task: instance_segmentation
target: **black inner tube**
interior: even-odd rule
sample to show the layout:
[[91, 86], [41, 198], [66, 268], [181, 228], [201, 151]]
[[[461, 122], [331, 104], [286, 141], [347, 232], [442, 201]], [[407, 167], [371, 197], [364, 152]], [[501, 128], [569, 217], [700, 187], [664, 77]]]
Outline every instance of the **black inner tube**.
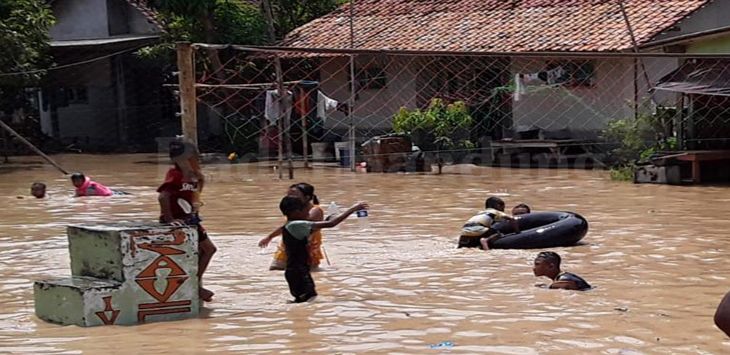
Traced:
[[490, 247], [496, 249], [517, 249], [548, 248], [574, 245], [586, 235], [588, 228], [588, 222], [578, 214], [570, 212], [536, 212], [515, 217], [521, 232], [515, 233], [512, 223], [505, 221], [496, 223], [491, 227], [500, 232], [505, 236], [492, 242]]

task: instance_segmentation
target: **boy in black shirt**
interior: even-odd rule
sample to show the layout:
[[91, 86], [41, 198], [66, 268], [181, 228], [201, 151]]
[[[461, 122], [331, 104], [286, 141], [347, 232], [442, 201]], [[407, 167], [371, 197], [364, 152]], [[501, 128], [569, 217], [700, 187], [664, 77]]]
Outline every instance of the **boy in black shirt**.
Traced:
[[560, 266], [561, 258], [556, 252], [540, 252], [535, 259], [533, 270], [535, 276], [545, 276], [554, 281], [550, 284], [549, 288], [554, 289], [581, 290], [586, 290], [592, 287], [583, 279], [577, 275], [567, 272], [561, 272]]
[[287, 218], [287, 222], [282, 229], [284, 243], [287, 256], [287, 263], [285, 271], [285, 277], [289, 286], [291, 294], [295, 297], [292, 303], [299, 303], [308, 301], [317, 296], [315, 285], [310, 273], [309, 260], [309, 253], [307, 247], [311, 233], [315, 230], [334, 227], [343, 221], [351, 214], [359, 210], [367, 209], [368, 205], [362, 202], [354, 205], [344, 213], [328, 221], [314, 222], [308, 220], [309, 212], [306, 203], [299, 198], [287, 196], [280, 201], [280, 210]]

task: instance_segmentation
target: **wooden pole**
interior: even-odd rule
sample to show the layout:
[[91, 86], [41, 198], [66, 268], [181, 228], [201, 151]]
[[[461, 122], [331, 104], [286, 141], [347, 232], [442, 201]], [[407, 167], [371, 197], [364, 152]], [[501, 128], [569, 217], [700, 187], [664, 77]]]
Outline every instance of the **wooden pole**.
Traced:
[[182, 131], [185, 138], [197, 147], [198, 143], [197, 128], [196, 94], [195, 85], [194, 52], [191, 44], [187, 42], [179, 42], [177, 45], [177, 57], [179, 76], [180, 100], [182, 127]]
[[[289, 179], [293, 179], [293, 167], [291, 153], [291, 144], [289, 132], [290, 128], [290, 121], [288, 112], [285, 108], [285, 104], [288, 104], [288, 98], [283, 86], [283, 77], [280, 58], [278, 54], [274, 54], [274, 61], [279, 104], [279, 109], [278, 126], [279, 130], [278, 149], [278, 159], [277, 164], [280, 180], [282, 177], [283, 148], [282, 139], [286, 139], [288, 160]], [[261, 6], [263, 6], [264, 14], [266, 18], [269, 36], [272, 44], [276, 41], [273, 16], [271, 6], [269, 0], [262, 0]]]
[[685, 140], [687, 149], [692, 150], [696, 149], [695, 133], [695, 108], [694, 110], [695, 103], [695, 99], [693, 94], [688, 94], [688, 109]]
[[[625, 22], [627, 30], [631, 40], [633, 48], [635, 54], [639, 54], [640, 52], [636, 38], [629, 18], [622, 0], [618, 0], [619, 7], [623, 18]], [[641, 67], [644, 79], [646, 81], [647, 89], [651, 89], [652, 85], [645, 66], [643, 61], [641, 58], [637, 58], [634, 60], [638, 59], [638, 63]], [[651, 95], [650, 98], [653, 102], [654, 100], [653, 94]]]
[[19, 134], [4, 122], [0, 119], [0, 126], [17, 138], [23, 143], [49, 163], [55, 167], [64, 174], [67, 175], [70, 173], [67, 171], [39, 149]]
[[[350, 87], [351, 93], [348, 108], [348, 113], [350, 125], [349, 130], [349, 144], [350, 166], [351, 173], [355, 171], [355, 157], [356, 135], [356, 129], [354, 115], [354, 108], [356, 95], [355, 54], [350, 54]], [[349, 18], [350, 40], [350, 45], [351, 49], [355, 48], [354, 16], [355, 16], [354, 7], [355, 5], [354, 0], [350, 0], [350, 14]]]
[[303, 151], [304, 167], [305, 168], [309, 168], [308, 155], [308, 142], [307, 119], [307, 113], [309, 112], [303, 112], [303, 114], [301, 118], [302, 130]]
[[685, 126], [684, 122], [685, 118], [684, 112], [685, 102], [685, 94], [681, 93], [678, 100], [678, 111], [676, 116], [675, 129], [677, 139], [678, 147], [681, 151], [682, 150], [686, 149], [685, 138]]

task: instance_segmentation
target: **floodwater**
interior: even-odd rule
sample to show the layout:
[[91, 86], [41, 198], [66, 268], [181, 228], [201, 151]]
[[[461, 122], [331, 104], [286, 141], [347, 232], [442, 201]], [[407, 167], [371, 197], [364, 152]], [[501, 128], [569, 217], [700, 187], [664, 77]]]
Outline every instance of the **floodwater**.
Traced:
[[[161, 353], [165, 352], [300, 353], [483, 353], [522, 354], [562, 352], [620, 354], [651, 353], [729, 353], [730, 341], [713, 325], [712, 314], [721, 297], [730, 289], [727, 256], [730, 251], [730, 188], [657, 186], [612, 182], [603, 171], [476, 169], [448, 175], [356, 174], [334, 169], [295, 170], [296, 180], [314, 183], [324, 206], [333, 200], [342, 205], [363, 199], [373, 206], [366, 223], [353, 218], [337, 228], [325, 231], [325, 246], [331, 263], [314, 275], [320, 296], [314, 303], [292, 305], [282, 271], [267, 271], [274, 248], [258, 249], [257, 241], [283, 222], [276, 205], [291, 181], [276, 179], [272, 169], [241, 165], [206, 165], [210, 182], [203, 194], [205, 224], [219, 249], [207, 273], [206, 285], [217, 293], [199, 319], [125, 327], [121, 326], [86, 328], [48, 324], [34, 317], [32, 280], [70, 275], [65, 226], [71, 223], [154, 220], [158, 212], [155, 189], [167, 166], [153, 164], [157, 156], [136, 155], [132, 156], [59, 156], [58, 161], [68, 169], [81, 170], [101, 182], [134, 194], [124, 197], [71, 199], [71, 184], [49, 166], [34, 165], [18, 170], [0, 169], [0, 198], [5, 206], [0, 218], [0, 352], [35, 353]], [[503, 196], [509, 207], [525, 201], [536, 210], [570, 210], [583, 214], [591, 224], [583, 245], [556, 249], [564, 258], [564, 269], [580, 274], [597, 288], [587, 292], [554, 291], [534, 286], [547, 281], [532, 276], [533, 250], [498, 250], [487, 252], [454, 248], [460, 225], [481, 208], [488, 195]], [[17, 195], [27, 195], [31, 181], [48, 182], [50, 200], [18, 199]], [[450, 342], [435, 350], [431, 345]]]

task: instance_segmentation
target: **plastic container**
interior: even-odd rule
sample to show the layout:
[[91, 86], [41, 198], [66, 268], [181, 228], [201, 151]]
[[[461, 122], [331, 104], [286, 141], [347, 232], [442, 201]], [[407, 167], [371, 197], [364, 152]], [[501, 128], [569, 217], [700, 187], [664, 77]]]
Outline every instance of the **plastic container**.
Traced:
[[368, 210], [358, 210], [360, 211], [356, 211], [357, 219], [358, 219], [358, 223], [360, 226], [361, 230], [364, 230], [369, 228], [368, 214]]
[[349, 167], [350, 165], [350, 153], [349, 149], [339, 149], [340, 161], [340, 166], [345, 167]]
[[340, 211], [338, 206], [333, 200], [328, 206], [326, 213], [325, 219], [328, 220], [338, 215], [339, 215]]

